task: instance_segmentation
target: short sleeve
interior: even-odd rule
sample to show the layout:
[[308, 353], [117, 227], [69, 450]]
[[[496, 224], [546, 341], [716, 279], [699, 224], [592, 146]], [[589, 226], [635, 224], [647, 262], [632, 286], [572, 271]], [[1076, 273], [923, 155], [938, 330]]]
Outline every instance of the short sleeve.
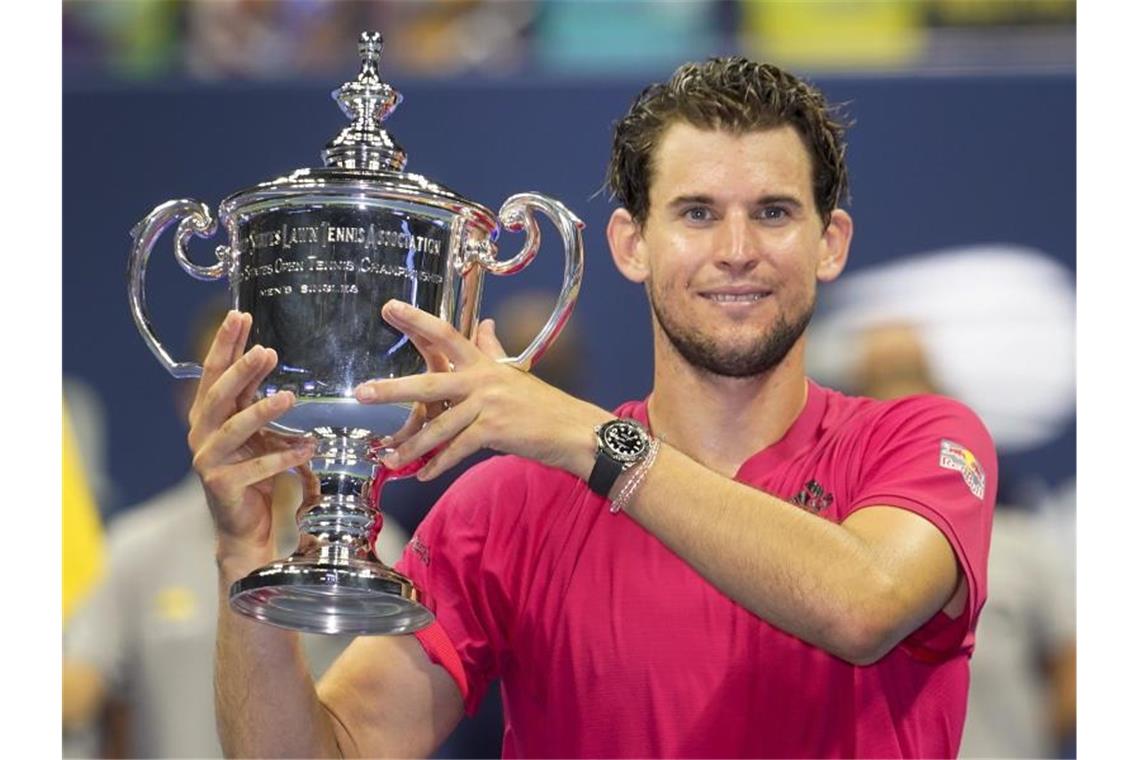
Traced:
[[[395, 568], [409, 578], [420, 592], [423, 603], [436, 615], [436, 623], [417, 637], [431, 659], [449, 670], [461, 689], [467, 713], [473, 716], [490, 682], [498, 676], [513, 617], [512, 600], [518, 596], [511, 584], [520, 582], [513, 570], [510, 553], [496, 550], [510, 530], [526, 491], [518, 478], [511, 477], [509, 458], [497, 458], [477, 464], [461, 476], [443, 495], [417, 529]], [[455, 672], [456, 662], [463, 672]]]
[[997, 458], [992, 438], [979, 418], [964, 404], [938, 396], [916, 396], [891, 403], [869, 433], [859, 477], [855, 483], [849, 514], [868, 506], [893, 506], [917, 513], [935, 525], [949, 541], [969, 588], [965, 612], [954, 620], [940, 612], [904, 641], [904, 647], [918, 658], [938, 660], [973, 646], [973, 633], [987, 593], [987, 566], [997, 485]]

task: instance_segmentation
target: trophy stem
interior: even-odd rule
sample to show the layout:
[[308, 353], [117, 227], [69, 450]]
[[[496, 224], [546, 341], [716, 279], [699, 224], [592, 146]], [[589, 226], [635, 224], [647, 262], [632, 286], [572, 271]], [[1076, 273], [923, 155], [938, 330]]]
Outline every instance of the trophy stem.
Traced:
[[262, 567], [230, 586], [230, 604], [235, 610], [258, 620], [289, 629], [313, 633], [374, 635], [410, 633], [429, 625], [435, 616], [418, 602], [418, 594], [410, 580], [378, 561], [372, 548], [383, 518], [370, 493], [376, 467], [369, 455], [370, 434], [366, 430], [319, 428], [317, 451], [310, 465], [319, 487], [308, 493], [298, 512], [299, 548], [290, 558]]
[[343, 564], [351, 560], [379, 562], [373, 551], [373, 542], [383, 521], [378, 506], [371, 501], [369, 491], [376, 468], [369, 456], [368, 436], [341, 429], [331, 431], [318, 437], [317, 450], [310, 465], [318, 485], [317, 491], [307, 495], [297, 514], [300, 543], [295, 557], [301, 556], [335, 564]]

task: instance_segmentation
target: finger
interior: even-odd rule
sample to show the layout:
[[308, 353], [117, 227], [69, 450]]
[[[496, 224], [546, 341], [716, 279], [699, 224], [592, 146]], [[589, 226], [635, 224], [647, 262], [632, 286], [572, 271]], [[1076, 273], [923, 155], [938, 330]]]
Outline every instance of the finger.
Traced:
[[195, 456], [195, 467], [202, 470], [229, 460], [235, 452], [247, 443], [251, 437], [269, 422], [278, 417], [292, 406], [294, 399], [292, 392], [284, 391], [263, 399], [242, 411], [230, 417], [215, 431], [207, 436], [206, 440]]
[[233, 362], [234, 348], [238, 343], [243, 324], [242, 316], [239, 312], [230, 310], [218, 329], [203, 361], [203, 371], [199, 380], [193, 404], [198, 404], [205, 394], [222, 374]]
[[[451, 363], [445, 355], [426, 339], [413, 333], [408, 335], [410, 340], [424, 358], [429, 372], [451, 372]], [[421, 417], [425, 419], [430, 419], [436, 417], [444, 411], [445, 406], [443, 402], [431, 402], [427, 404], [416, 404], [417, 408], [423, 407]]]
[[467, 387], [470, 380], [457, 373], [430, 372], [422, 374], [398, 378], [373, 380], [362, 383], [353, 390], [357, 400], [366, 403], [432, 402], [445, 401], [459, 402], [468, 395]]
[[451, 325], [437, 317], [403, 302], [393, 299], [384, 304], [382, 315], [386, 321], [412, 338], [413, 335], [427, 339], [457, 367], [463, 367], [478, 362], [482, 357], [482, 353]]
[[435, 454], [422, 469], [417, 472], [416, 476], [419, 481], [427, 481], [433, 479], [461, 462], [465, 459], [478, 451], [483, 447], [474, 434], [464, 432], [452, 440]]
[[508, 355], [495, 334], [495, 324], [493, 319], [486, 319], [481, 322], [476, 333], [476, 346], [486, 355], [493, 359], [499, 360], [507, 357]]
[[420, 402], [413, 405], [411, 413], [399, 430], [381, 440], [381, 444], [386, 447], [390, 447], [397, 446], [409, 438], [420, 430], [427, 419], [426, 406]]
[[277, 365], [277, 355], [275, 349], [265, 349], [271, 357], [264, 362], [260, 371], [252, 377], [243, 389], [239, 392], [237, 397], [236, 408], [240, 410], [248, 407], [257, 401], [259, 388], [266, 378], [273, 372]]
[[251, 313], [239, 312], [239, 330], [230, 359], [230, 364], [238, 360], [244, 352], [252, 329], [252, 324], [253, 318]]
[[266, 349], [258, 345], [252, 348], [226, 370], [205, 393], [197, 410], [198, 416], [194, 423], [195, 427], [211, 430], [219, 425], [238, 408], [240, 394], [251, 384], [264, 375], [276, 365], [276, 353], [270, 349]]
[[407, 336], [410, 341], [424, 358], [429, 371], [450, 371], [451, 365], [445, 354], [429, 340], [423, 336], [410, 332]]
[[478, 416], [479, 410], [475, 403], [468, 402], [459, 404], [424, 424], [420, 431], [404, 442], [383, 458], [384, 464], [392, 468], [397, 468], [426, 454], [456, 437], [470, 426]]
[[213, 469], [203, 479], [207, 487], [230, 502], [236, 501], [244, 489], [267, 480], [292, 468], [304, 466], [312, 457], [316, 443], [311, 439], [304, 439], [306, 443], [285, 450], [272, 452], [247, 460]]

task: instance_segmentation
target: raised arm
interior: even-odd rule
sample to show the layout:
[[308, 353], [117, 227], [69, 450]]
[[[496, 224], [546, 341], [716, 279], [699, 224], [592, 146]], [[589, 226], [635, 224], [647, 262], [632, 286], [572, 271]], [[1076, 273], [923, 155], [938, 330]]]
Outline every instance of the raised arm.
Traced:
[[243, 354], [250, 327], [250, 317], [231, 312], [224, 321], [209, 352], [190, 417], [191, 427], [188, 439], [215, 524], [219, 599], [215, 681], [217, 722], [222, 746], [228, 756], [299, 756], [314, 757], [412, 755], [429, 754], [459, 720], [463, 706], [457, 688], [443, 669], [429, 661], [413, 637], [359, 638], [328, 672], [318, 692], [309, 674], [296, 633], [256, 622], [230, 610], [227, 591], [233, 582], [274, 559], [271, 494], [273, 478], [291, 468], [306, 464], [314, 452], [309, 442], [290, 442], [262, 432], [263, 425], [287, 411], [294, 402], [292, 394], [280, 393], [253, 403], [255, 388], [276, 364], [274, 352], [256, 346]]
[[[861, 508], [841, 525], [820, 519], [780, 499], [720, 474], [671, 447], [665, 445], [627, 512], [726, 595], [776, 626], [851, 663], [864, 664], [876, 660], [942, 608], [953, 614], [962, 610], [966, 590], [952, 546], [939, 529], [922, 516], [891, 506]], [[531, 458], [587, 479], [595, 459], [594, 426], [613, 417], [609, 412], [565, 394], [528, 375], [493, 361], [503, 354], [490, 325], [483, 323], [474, 344], [461, 337], [447, 324], [419, 310], [389, 302], [384, 311], [385, 319], [447, 356], [456, 371], [365, 383], [357, 390], [358, 399], [380, 403], [402, 400], [428, 403], [449, 400], [452, 405], [418, 433], [401, 442], [389, 466], [398, 466], [447, 443], [419, 476], [432, 477], [482, 446]], [[627, 475], [619, 479], [612, 492], [619, 491]]]

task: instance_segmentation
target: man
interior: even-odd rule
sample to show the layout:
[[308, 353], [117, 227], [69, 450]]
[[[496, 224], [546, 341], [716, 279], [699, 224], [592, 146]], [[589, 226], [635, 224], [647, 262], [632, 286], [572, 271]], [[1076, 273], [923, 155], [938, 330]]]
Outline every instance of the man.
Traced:
[[[392, 301], [381, 312], [439, 366], [446, 359], [455, 371], [361, 384], [356, 396], [363, 404], [414, 401], [442, 413], [396, 437], [389, 465], [399, 466], [442, 446], [418, 476], [429, 480], [479, 447], [509, 453], [468, 470], [421, 524], [399, 567], [422, 589], [438, 620], [416, 636], [358, 639], [314, 689], [304, 674], [294, 637], [219, 609], [218, 718], [230, 754], [426, 755], [477, 702], [490, 679], [502, 677], [505, 756], [948, 756], [957, 751], [964, 713], [972, 635], [982, 603], [996, 468], [990, 436], [969, 409], [943, 398], [918, 397], [890, 403], [845, 397], [807, 381], [803, 367], [804, 336], [819, 283], [836, 279], [846, 262], [853, 220], [838, 204], [847, 186], [841, 130], [818, 92], [781, 70], [736, 58], [682, 66], [666, 84], [648, 87], [616, 129], [608, 181], [619, 202], [606, 233], [621, 274], [646, 288], [653, 314], [655, 362], [652, 394], [610, 413], [494, 360], [503, 355], [489, 320], [470, 342], [435, 317]], [[269, 560], [269, 511], [256, 484], [311, 457], [312, 447], [271, 448], [257, 431], [294, 402], [282, 393], [245, 407], [239, 399], [274, 366], [274, 352], [256, 346], [243, 354], [250, 317], [231, 313], [210, 350], [189, 438], [218, 529], [219, 588]]]

